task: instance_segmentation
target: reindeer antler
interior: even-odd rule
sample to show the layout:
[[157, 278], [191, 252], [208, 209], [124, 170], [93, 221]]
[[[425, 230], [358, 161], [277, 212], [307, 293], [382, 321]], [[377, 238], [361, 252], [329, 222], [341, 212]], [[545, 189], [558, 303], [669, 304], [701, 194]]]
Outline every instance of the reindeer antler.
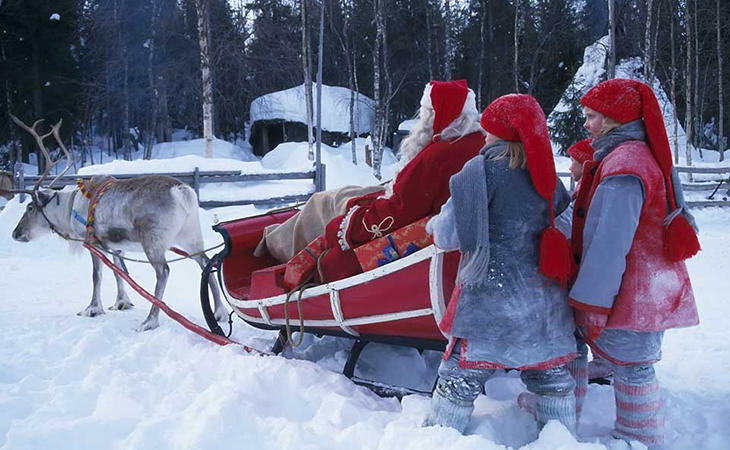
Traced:
[[[54, 129], [56, 133], [60, 127], [62, 120], [52, 127], [51, 131], [45, 134], [41, 135], [36, 129], [37, 126], [45, 120], [43, 119], [39, 119], [35, 121], [31, 127], [29, 127], [14, 115], [10, 113], [10, 116], [15, 123], [32, 135], [43, 154], [46, 161], [46, 166], [44, 171], [34, 185], [30, 192], [33, 196], [40, 187], [42, 183], [48, 176], [52, 167], [56, 164], [51, 161], [50, 156], [43, 142], [45, 138], [54, 134]], [[24, 190], [21, 190], [25, 193], [29, 193]]]
[[52, 127], [52, 133], [55, 139], [65, 156], [67, 161], [66, 166], [61, 173], [56, 176], [47, 187], [51, 188], [61, 177], [65, 175], [68, 170], [70, 169], [72, 161], [72, 157], [66, 148], [61, 139], [60, 134], [60, 128], [62, 124], [62, 118]]

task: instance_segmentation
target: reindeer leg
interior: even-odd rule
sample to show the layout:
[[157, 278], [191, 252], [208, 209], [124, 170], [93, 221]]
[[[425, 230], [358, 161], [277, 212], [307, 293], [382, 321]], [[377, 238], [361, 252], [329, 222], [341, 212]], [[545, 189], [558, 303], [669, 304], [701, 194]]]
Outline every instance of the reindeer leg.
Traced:
[[[165, 250], [157, 247], [155, 239], [148, 239], [142, 242], [145, 253], [155, 271], [156, 277], [156, 282], [154, 296], [161, 300], [165, 289], [169, 274], [169, 267], [165, 259]], [[136, 331], [144, 331], [157, 328], [159, 325], [158, 317], [159, 313], [159, 308], [153, 304], [146, 319], [140, 325]]]
[[[215, 276], [211, 274], [209, 277], [209, 286], [212, 292], [214, 300], [214, 316], [217, 321], [222, 321], [227, 317], [228, 313], [227, 309], [222, 305], [219, 287]], [[192, 258], [200, 265], [201, 269], [205, 268], [209, 261], [209, 259], [205, 254], [201, 254]]]
[[85, 309], [77, 314], [78, 316], [94, 317], [98, 315], [104, 314], [103, 306], [100, 300], [100, 292], [102, 276], [101, 267], [101, 262], [97, 257], [92, 254], [92, 271], [93, 289], [91, 302]]
[[[124, 281], [122, 277], [115, 272], [114, 272], [117, 288], [117, 295], [115, 304], [108, 309], [113, 310], [125, 310], [133, 308], [134, 304], [129, 299], [126, 293]], [[121, 257], [125, 254], [120, 250], [114, 253], [114, 263], [119, 267], [124, 267]]]

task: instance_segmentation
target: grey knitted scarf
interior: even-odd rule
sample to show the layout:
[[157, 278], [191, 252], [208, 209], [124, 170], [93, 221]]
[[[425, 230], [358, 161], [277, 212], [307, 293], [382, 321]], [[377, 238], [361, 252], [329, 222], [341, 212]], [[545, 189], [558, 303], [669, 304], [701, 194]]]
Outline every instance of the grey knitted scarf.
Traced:
[[460, 245], [461, 257], [457, 277], [457, 285], [467, 288], [479, 288], [486, 280], [489, 258], [489, 223], [488, 200], [485, 166], [486, 160], [498, 158], [503, 154], [505, 144], [502, 140], [483, 148], [478, 155], [465, 164], [462, 170], [451, 178], [450, 187], [456, 220], [456, 229]]
[[646, 141], [646, 133], [643, 120], [639, 119], [634, 121], [623, 124], [609, 131], [608, 133], [593, 140], [591, 144], [595, 150], [593, 157], [594, 161], [601, 161], [614, 149], [621, 144], [627, 141], [634, 140]]

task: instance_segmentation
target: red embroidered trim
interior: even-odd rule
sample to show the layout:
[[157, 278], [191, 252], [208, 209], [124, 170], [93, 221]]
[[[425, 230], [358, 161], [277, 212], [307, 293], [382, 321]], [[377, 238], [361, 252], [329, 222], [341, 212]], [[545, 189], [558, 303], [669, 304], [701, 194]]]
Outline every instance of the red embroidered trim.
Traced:
[[554, 358], [534, 364], [517, 367], [510, 367], [499, 363], [488, 361], [470, 361], [466, 360], [467, 343], [467, 339], [462, 339], [459, 361], [459, 367], [466, 369], [506, 369], [529, 370], [543, 370], [563, 365], [575, 359], [579, 355], [575, 352], [566, 355]]

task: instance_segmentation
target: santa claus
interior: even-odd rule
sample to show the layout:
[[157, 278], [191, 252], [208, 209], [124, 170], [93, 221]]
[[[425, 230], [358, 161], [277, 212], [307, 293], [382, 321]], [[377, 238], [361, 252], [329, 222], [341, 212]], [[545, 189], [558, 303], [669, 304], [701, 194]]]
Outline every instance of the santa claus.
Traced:
[[319, 235], [326, 234], [327, 252], [320, 260], [320, 274], [323, 281], [333, 281], [361, 272], [360, 266], [352, 250], [359, 245], [438, 212], [449, 196], [449, 179], [470, 159], [475, 156], [484, 144], [484, 135], [479, 123], [479, 116], [473, 91], [469, 89], [465, 80], [452, 81], [432, 81], [426, 85], [421, 101], [417, 121], [401, 145], [400, 169], [393, 180], [385, 186], [362, 188], [352, 186], [316, 194], [298, 214], [280, 226], [268, 230], [257, 251], [261, 252], [267, 249], [271, 255], [284, 262], [305, 247], [307, 243]]

